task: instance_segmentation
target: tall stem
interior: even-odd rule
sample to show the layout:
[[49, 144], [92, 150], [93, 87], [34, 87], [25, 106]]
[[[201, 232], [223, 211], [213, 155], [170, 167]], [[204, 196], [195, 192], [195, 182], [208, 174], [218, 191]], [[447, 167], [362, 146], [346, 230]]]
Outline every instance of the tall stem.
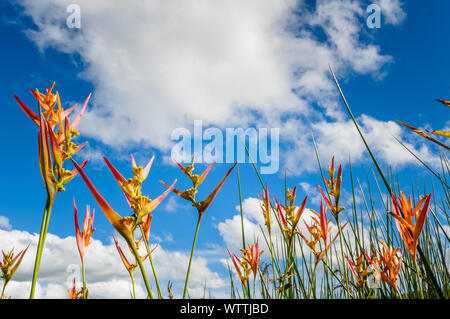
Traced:
[[133, 299], [136, 299], [135, 288], [134, 276], [132, 272], [128, 273], [130, 274], [131, 281], [132, 283]]
[[86, 283], [85, 276], [85, 267], [84, 260], [82, 257], [82, 279], [83, 283], [82, 290], [82, 297], [83, 299], [87, 299]]
[[197, 223], [195, 234], [191, 250], [191, 252], [188, 267], [186, 276], [184, 290], [183, 295], [183, 299], [187, 298], [186, 297], [187, 292], [188, 282], [191, 266], [192, 261], [196, 243], [197, 238], [200, 224], [203, 214], [199, 214], [199, 217]]
[[147, 252], [150, 262], [155, 281], [157, 288], [158, 294], [158, 298], [162, 299], [162, 295], [158, 280], [156, 272], [154, 266], [152, 258], [152, 256], [149, 244], [144, 231], [142, 225], [140, 225], [140, 229], [144, 240], [144, 242]]
[[315, 280], [316, 272], [318, 264], [318, 262], [316, 262], [314, 268], [313, 276], [312, 278], [310, 290], [308, 297], [309, 300], [311, 297], [311, 295], [313, 291], [313, 286], [314, 288], [314, 297], [315, 295]]
[[269, 230], [269, 236], [270, 248], [271, 260], [273, 276], [273, 280], [275, 299], [277, 299], [278, 294], [276, 285], [277, 281], [276, 277], [274, 261], [275, 261], [274, 256], [274, 251], [272, 238], [271, 233], [270, 227]]
[[130, 242], [132, 243], [129, 243], [134, 255], [136, 260], [138, 264], [143, 278], [147, 292], [150, 299], [153, 299], [153, 295], [150, 288], [145, 271], [141, 258], [138, 252], [134, 243], [135, 242]]
[[40, 265], [41, 259], [45, 241], [46, 234], [48, 229], [49, 222], [52, 208], [55, 197], [55, 195], [48, 194], [47, 197], [46, 204], [41, 225], [41, 228], [38, 243], [37, 250], [34, 267], [30, 295], [30, 299], [34, 299], [36, 283]]
[[419, 284], [420, 292], [421, 299], [424, 299], [424, 297], [422, 285], [420, 274], [420, 273], [418, 266], [417, 261], [415, 258], [414, 263], [416, 271], [417, 279]]
[[1, 296], [0, 294], [0, 299], [2, 299], [4, 295], [5, 290], [7, 282], [6, 280], [3, 280], [3, 286]]
[[[343, 245], [343, 241], [342, 230], [340, 220], [338, 213], [337, 212], [336, 218], [338, 226], [339, 237], [342, 259], [344, 271], [345, 280], [346, 284], [347, 297], [350, 298], [349, 280], [346, 266], [345, 261]], [[336, 204], [336, 209], [338, 209], [338, 204]]]

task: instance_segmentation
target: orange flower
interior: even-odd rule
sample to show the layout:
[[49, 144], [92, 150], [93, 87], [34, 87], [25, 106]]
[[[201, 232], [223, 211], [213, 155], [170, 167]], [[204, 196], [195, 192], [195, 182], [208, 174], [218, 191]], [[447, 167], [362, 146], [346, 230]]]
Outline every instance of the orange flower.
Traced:
[[[64, 185], [68, 183], [77, 173], [77, 171], [68, 171], [63, 168], [64, 161], [71, 157], [87, 144], [77, 145], [70, 140], [79, 134], [76, 129], [90, 98], [90, 93], [81, 111], [73, 123], [71, 125], [68, 116], [74, 110], [77, 105], [67, 110], [62, 109], [58, 92], [55, 96], [52, 92], [54, 82], [45, 94], [41, 93], [37, 90], [31, 91], [39, 104], [39, 116], [29, 109], [16, 95], [15, 98], [19, 105], [25, 113], [39, 128], [38, 136], [39, 158], [39, 162], [43, 179], [48, 193], [53, 196], [59, 191], [64, 191]], [[54, 132], [55, 126], [59, 123], [59, 131]], [[58, 106], [57, 110], [54, 109], [57, 104]]]
[[138, 167], [132, 155], [130, 155], [131, 159], [133, 177], [127, 180], [117, 170], [106, 157], [103, 157], [106, 163], [125, 195], [127, 200], [137, 219], [136, 224], [141, 223], [144, 217], [151, 213], [162, 201], [168, 194], [171, 191], [177, 180], [161, 195], [152, 200], [146, 196], [142, 196], [141, 190], [142, 184], [148, 175], [150, 169], [154, 159], [154, 155], [149, 161], [145, 168]]
[[400, 257], [397, 257], [397, 255], [399, 248], [394, 249], [390, 246], [388, 247], [381, 239], [380, 243], [382, 244], [383, 248], [382, 252], [377, 251], [380, 257], [380, 261], [384, 264], [384, 268], [380, 271], [381, 277], [384, 281], [398, 292], [397, 282], [399, 273], [400, 273], [403, 257], [403, 251]]
[[368, 260], [370, 264], [374, 263], [374, 259], [369, 258], [368, 256], [363, 253], [362, 253], [357, 257], [356, 258], [356, 262], [351, 261], [346, 255], [345, 257], [347, 261], [350, 266], [350, 269], [356, 281], [358, 287], [363, 288], [367, 280], [367, 277], [372, 273], [370, 265], [366, 267], [364, 267], [364, 258], [365, 256]]
[[327, 206], [330, 210], [335, 218], [336, 218], [339, 213], [345, 209], [339, 206], [339, 201], [341, 192], [342, 176], [342, 167], [340, 164], [339, 166], [336, 177], [334, 176], [335, 172], [334, 163], [334, 155], [332, 158], [332, 162], [327, 171], [331, 179], [323, 178], [330, 190], [328, 193], [330, 196], [334, 198], [334, 205], [330, 200], [328, 196], [327, 197], [321, 187], [317, 185], [325, 202]]
[[[275, 197], [276, 207], [280, 223], [283, 230], [289, 238], [293, 237], [298, 232], [296, 228], [302, 214], [303, 214], [306, 205], [307, 199], [306, 195], [302, 203], [298, 208], [292, 204], [295, 198], [296, 186], [293, 191], [288, 190], [287, 198], [290, 206], [284, 206], [278, 203]], [[296, 207], [297, 209], [294, 215]]]
[[242, 255], [242, 259], [249, 264], [250, 268], [253, 273], [255, 279], [256, 276], [258, 271], [259, 265], [260, 256], [262, 255], [264, 251], [260, 251], [258, 241], [254, 244], [250, 246], [250, 244], [248, 244], [249, 250], [241, 249]]
[[[194, 156], [190, 165], [185, 167], [176, 162], [176, 163], [183, 172], [186, 175], [190, 178], [193, 185], [193, 187], [183, 192], [172, 187], [172, 191], [184, 199], [190, 201], [197, 210], [200, 218], [205, 212], [209, 207], [222, 186], [234, 168], [237, 164], [237, 162], [229, 169], [221, 181], [211, 193], [207, 197], [204, 201], [198, 202], [196, 201], [195, 196], [196, 195], [198, 186], [202, 183], [211, 169], [215, 162], [214, 162], [200, 175], [196, 175], [192, 174], [194, 167]], [[164, 185], [169, 188], [169, 186], [162, 181], [159, 181]]]
[[[393, 205], [393, 212], [389, 212], [395, 219], [396, 225], [404, 243], [408, 250], [414, 262], [416, 261], [416, 249], [419, 242], [419, 238], [425, 222], [431, 199], [431, 193], [421, 199], [415, 207], [412, 207], [411, 198], [409, 195], [408, 201], [402, 191], [399, 197], [400, 207], [393, 194], [391, 194]], [[416, 222], [412, 222], [414, 218]]]
[[[235, 254], [231, 254], [231, 252], [227, 249], [237, 273], [243, 285], [246, 286], [247, 284], [248, 278], [251, 271], [251, 268], [248, 267], [248, 263], [245, 260], [241, 261]], [[241, 271], [241, 267], [242, 269], [244, 271]]]
[[83, 263], [86, 248], [90, 243], [90, 239], [94, 231], [93, 225], [95, 210], [92, 211], [92, 215], [91, 217], [89, 205], [86, 208], [85, 217], [83, 225], [83, 231], [81, 234], [78, 221], [77, 208], [75, 203], [75, 199], [73, 199], [74, 210], [75, 228], [77, 244], [80, 256]]
[[[2, 277], [4, 281], [3, 284], [3, 292], [9, 281], [10, 281], [17, 270], [28, 248], [29, 247], [27, 247], [16, 255], [15, 257], [14, 254], [14, 249], [13, 249], [8, 253], [6, 253], [2, 250], [3, 259], [0, 262], [0, 269], [2, 274], [1, 279]], [[5, 297], [2, 294], [1, 298]]]
[[263, 195], [260, 194], [262, 202], [261, 207], [265, 222], [265, 224], [269, 231], [269, 233], [271, 232], [271, 228], [272, 220], [270, 210], [271, 210], [271, 206], [268, 188], [266, 184]]
[[76, 281], [74, 277], [72, 288], [67, 290], [69, 297], [69, 299], [81, 299], [79, 298], [82, 292], [76, 290]]
[[[115, 241], [116, 248], [118, 252], [125, 267], [131, 276], [133, 276], [133, 273], [135, 269], [137, 266], [137, 262], [133, 263], [130, 263], [126, 257], [124, 253], [118, 243], [117, 239], [116, 239], [113, 234], [114, 243]], [[148, 256], [149, 255], [144, 255], [146, 256], [140, 257], [142, 261], [146, 261], [145, 260]]]
[[[305, 221], [305, 224], [309, 232], [313, 237], [312, 241], [308, 241], [300, 232], [299, 234], [311, 249], [316, 257], [316, 263], [320, 262], [320, 261], [325, 255], [331, 246], [336, 240], [338, 238], [339, 234], [345, 227], [347, 223], [342, 226], [338, 231], [334, 238], [328, 244], [329, 233], [332, 227], [328, 225], [332, 221], [333, 217], [329, 220], [327, 220], [326, 213], [326, 208], [323, 204], [323, 201], [321, 201], [320, 214], [313, 210], [310, 210], [317, 216], [312, 216], [313, 224], [309, 226]], [[321, 252], [316, 250], [316, 246], [321, 238], [324, 242], [324, 248]]]
[[81, 167], [72, 159], [71, 160], [78, 171], [100, 207], [109, 221], [112, 225], [125, 239], [130, 245], [134, 245], [134, 239], [133, 232], [136, 226], [135, 223], [135, 218], [131, 216], [122, 217], [116, 212], [112, 208], [104, 198], [100, 194], [95, 188], [86, 175]]

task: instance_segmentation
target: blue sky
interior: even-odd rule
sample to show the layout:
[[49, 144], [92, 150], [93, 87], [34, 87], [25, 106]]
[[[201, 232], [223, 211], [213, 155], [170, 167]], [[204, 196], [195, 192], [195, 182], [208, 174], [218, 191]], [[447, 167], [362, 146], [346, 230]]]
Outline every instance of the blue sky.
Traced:
[[[354, 160], [355, 173], [363, 181], [370, 167], [367, 155], [359, 144], [324, 66], [333, 65], [355, 116], [366, 116], [364, 128], [368, 130], [380, 160], [394, 165], [408, 189], [411, 179], [427, 176], [394, 142], [382, 143], [393, 132], [432, 163], [436, 160], [437, 151], [390, 121], [397, 119], [416, 126], [438, 129], [450, 126], [445, 110], [434, 98], [449, 99], [449, 47], [447, 43], [450, 22], [444, 14], [450, 10], [449, 1], [382, 1], [382, 24], [380, 29], [369, 29], [365, 24], [367, 2], [331, 1], [333, 8], [320, 1], [299, 2], [288, 8], [275, 6], [266, 21], [253, 14], [252, 5], [262, 17], [266, 12], [255, 3], [239, 10], [239, 4], [230, 4], [229, 12], [238, 12], [238, 19], [220, 18], [209, 34], [203, 34], [202, 23], [210, 23], [223, 5], [210, 4], [200, 13], [190, 10], [180, 19], [180, 9], [171, 4], [164, 8], [147, 8], [133, 22], [128, 19], [135, 14], [132, 3], [120, 16], [114, 8], [103, 2], [96, 8], [80, 0], [82, 28], [76, 31], [65, 27], [66, 4], [56, 4], [51, 1], [12, 1], [0, 5], [1, 64], [0, 97], [3, 102], [4, 118], [0, 140], [3, 149], [0, 165], [3, 183], [1, 187], [0, 214], [10, 220], [6, 231], [19, 230], [31, 233], [39, 232], [45, 195], [37, 159], [37, 129], [16, 104], [12, 94], [16, 94], [30, 107], [37, 108], [28, 88], [37, 88], [42, 91], [54, 81], [64, 103], [81, 102], [93, 91], [93, 98], [81, 123], [79, 141], [89, 141], [89, 148], [76, 157], [79, 162], [88, 157], [92, 158], [85, 171], [99, 191], [121, 215], [129, 214], [127, 203], [100, 155], [106, 155], [127, 178], [131, 174], [130, 152], [142, 166], [154, 154], [156, 159], [142, 191], [154, 198], [165, 190], [159, 179], [169, 183], [178, 178], [177, 188], [185, 189], [189, 182], [178, 168], [170, 164], [170, 132], [179, 126], [192, 129], [193, 119], [200, 119], [212, 127], [280, 127], [280, 171], [276, 174], [263, 176], [273, 195], [280, 197], [284, 188], [284, 168], [288, 167], [288, 185], [300, 187], [299, 197], [304, 198], [306, 187], [320, 182], [310, 141], [310, 130], [317, 136], [322, 163], [327, 163], [333, 153], [345, 167], [349, 152]], [[239, 201], [235, 171], [227, 181], [203, 220], [198, 245], [199, 254], [209, 259], [208, 268], [226, 276], [220, 259], [226, 257], [223, 248], [233, 242], [218, 225], [235, 216]], [[153, 239], [168, 251], [189, 252], [196, 220], [196, 211], [172, 193], [155, 212], [152, 227]], [[61, 238], [74, 235], [72, 197], [76, 198], [80, 211], [87, 203], [96, 208], [95, 238], [108, 246], [113, 229], [78, 176], [57, 198], [52, 214], [49, 232]], [[251, 164], [240, 164], [243, 199], [255, 198], [261, 188]], [[231, 164], [216, 164], [197, 196], [202, 199], [218, 183]], [[243, 27], [242, 38], [235, 41], [231, 26]], [[244, 44], [242, 51], [234, 52], [228, 46]], [[188, 34], [179, 29], [179, 23], [187, 23]], [[266, 46], [267, 40], [273, 40], [280, 46]], [[150, 11], [149, 22], [139, 21]], [[207, 164], [199, 164], [196, 169], [203, 171]], [[116, 19], [111, 30], [110, 22], [107, 18]], [[265, 67], [261, 75], [253, 70]], [[228, 53], [217, 56], [215, 49]], [[174, 22], [163, 22], [165, 15]], [[47, 6], [51, 8], [46, 15], [42, 13]], [[148, 65], [142, 64], [148, 54]], [[285, 23], [288, 16], [293, 23]], [[195, 67], [185, 66], [190, 61]]]

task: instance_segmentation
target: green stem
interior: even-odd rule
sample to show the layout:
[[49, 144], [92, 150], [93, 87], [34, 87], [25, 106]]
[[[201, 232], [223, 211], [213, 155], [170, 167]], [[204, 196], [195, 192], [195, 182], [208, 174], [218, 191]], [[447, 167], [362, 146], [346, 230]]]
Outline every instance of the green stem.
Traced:
[[131, 282], [132, 282], [133, 298], [136, 299], [135, 289], [135, 285], [133, 273], [132, 272], [128, 273], [130, 274]]
[[41, 228], [38, 243], [37, 250], [34, 267], [31, 288], [30, 295], [30, 299], [34, 299], [36, 283], [40, 265], [41, 259], [45, 241], [46, 234], [48, 229], [49, 221], [54, 200], [55, 196], [48, 194], [45, 208], [41, 225]]
[[313, 276], [312, 277], [310, 291], [308, 297], [309, 300], [311, 297], [311, 293], [312, 295], [313, 288], [315, 285], [315, 279], [317, 267], [318, 263], [316, 261], [314, 268]]
[[[292, 249], [293, 237], [292, 235], [289, 239], [288, 246], [288, 252], [287, 257], [284, 274], [282, 288], [282, 294], [285, 294], [285, 277], [287, 277], [288, 276], [287, 271], [288, 273], [290, 263], [292, 256]], [[289, 281], [291, 281], [290, 278]]]
[[187, 298], [186, 297], [187, 292], [188, 282], [191, 266], [192, 261], [194, 253], [196, 242], [200, 225], [200, 224], [203, 214], [199, 214], [199, 217], [197, 223], [195, 234], [191, 250], [191, 252], [188, 267], [186, 276], [184, 290], [183, 295], [183, 299]]
[[275, 299], [279, 298], [278, 297], [277, 289], [276, 284], [277, 282], [275, 269], [274, 260], [275, 262], [274, 256], [273, 245], [271, 233], [270, 228], [269, 231], [269, 238], [270, 246], [271, 260], [273, 276], [274, 288]]
[[237, 171], [238, 188], [239, 192], [240, 211], [241, 219], [241, 227], [242, 239], [243, 249], [246, 249], [245, 239], [244, 226], [243, 216], [242, 197], [240, 181], [239, 169], [239, 165], [236, 165]]
[[[337, 212], [336, 220], [337, 220], [339, 235], [340, 246], [342, 255], [343, 266], [344, 270], [344, 274], [346, 282], [347, 297], [350, 298], [349, 280], [348, 276], [347, 269], [345, 261], [343, 245], [343, 241], [342, 230], [340, 220], [338, 213]], [[336, 208], [337, 210], [338, 206], [336, 203]]]
[[82, 297], [83, 299], [87, 299], [86, 287], [85, 274], [85, 268], [84, 259], [82, 259], [82, 279], [83, 283], [82, 292]]
[[420, 274], [417, 262], [417, 260], [414, 260], [414, 263], [416, 271], [417, 278], [419, 285], [421, 299], [424, 299], [424, 297], [422, 285]]
[[153, 299], [153, 295], [150, 288], [145, 271], [141, 258], [138, 252], [134, 243], [135, 242], [130, 242], [132, 243], [129, 243], [136, 260], [139, 266], [145, 285], [148, 295], [151, 298], [149, 299]]
[[144, 231], [142, 225], [140, 225], [140, 229], [143, 237], [145, 246], [147, 251], [148, 256], [151, 266], [157, 288], [158, 294], [158, 298], [162, 299], [163, 298], [162, 295], [158, 280], [155, 268], [153, 263], [151, 251], [149, 244]]
[[0, 299], [2, 299], [4, 295], [5, 290], [7, 282], [4, 278], [3, 283], [3, 285], [2, 292], [0, 296]]

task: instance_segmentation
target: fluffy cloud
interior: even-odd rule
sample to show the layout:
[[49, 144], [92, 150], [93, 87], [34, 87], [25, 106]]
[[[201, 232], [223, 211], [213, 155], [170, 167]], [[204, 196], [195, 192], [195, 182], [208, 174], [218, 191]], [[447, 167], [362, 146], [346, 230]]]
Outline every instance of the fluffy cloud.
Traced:
[[1, 216], [0, 214], [0, 229], [10, 230], [12, 227], [10, 223], [8, 218], [4, 216]]
[[[418, 138], [409, 132], [405, 132], [398, 124], [392, 121], [381, 121], [367, 115], [362, 115], [357, 120], [364, 136], [380, 163], [388, 163], [393, 166], [399, 166], [410, 163], [419, 164], [414, 158], [396, 139], [400, 140], [405, 146], [426, 162], [435, 167], [439, 165], [439, 159], [426, 143], [420, 143], [420, 147], [415, 145]], [[327, 121], [323, 120], [312, 124], [312, 129], [320, 158], [327, 161], [334, 155], [337, 162], [346, 163], [350, 155], [352, 162], [360, 162], [368, 159], [366, 149], [352, 121], [348, 120]], [[317, 168], [317, 162], [314, 152], [314, 148], [308, 136], [304, 135], [291, 140], [290, 156], [286, 160], [286, 165], [291, 172], [298, 174], [304, 171], [311, 171]], [[284, 128], [298, 131], [298, 122], [294, 121]], [[302, 157], [302, 162], [298, 161], [298, 157]]]
[[[65, 298], [74, 278], [76, 278], [78, 287], [81, 281], [79, 256], [76, 246], [75, 238], [70, 236], [62, 238], [53, 234], [47, 234], [46, 243], [41, 264], [36, 292], [36, 298]], [[129, 298], [131, 286], [128, 274], [123, 265], [113, 243], [106, 244], [94, 239], [86, 252], [86, 278], [91, 298]], [[30, 281], [32, 275], [38, 238], [38, 234], [31, 234], [25, 231], [13, 230], [0, 230], [0, 240], [3, 250], [8, 250], [14, 248], [16, 252], [30, 245], [21, 265], [7, 289], [6, 294], [15, 298], [25, 298], [29, 295]], [[185, 252], [165, 250], [160, 244], [153, 254], [153, 258], [161, 285], [169, 280], [174, 281], [174, 294], [179, 296], [183, 286], [189, 255]], [[218, 273], [210, 270], [207, 259], [203, 257], [195, 257], [192, 266], [190, 281], [191, 296], [200, 297], [194, 293], [200, 291], [207, 279], [208, 289], [221, 293], [221, 288], [226, 287], [227, 283]], [[144, 298], [146, 295], [144, 287], [140, 278], [140, 273], [137, 269], [135, 277], [137, 283], [136, 292], [138, 297]], [[146, 261], [145, 265], [149, 278], [152, 278], [150, 265]], [[123, 250], [128, 254], [125, 241], [119, 240]], [[142, 246], [141, 254], [145, 254]], [[130, 253], [129, 260], [133, 260]], [[152, 286], [156, 292], [154, 282]]]
[[[280, 131], [282, 143], [295, 146], [294, 152], [300, 152], [312, 142], [298, 136], [300, 127], [303, 131], [318, 130], [330, 121], [337, 121], [328, 125], [347, 126], [345, 115], [339, 107], [334, 85], [330, 82], [328, 64], [332, 65], [337, 73], [343, 75], [349, 72], [381, 76], [385, 65], [391, 63], [394, 59], [364, 37], [366, 2], [353, 0], [321, 0], [312, 7], [301, 1], [212, 1], [194, 2], [164, 1], [151, 1], [111, 5], [107, 0], [90, 1], [82, 0], [77, 2], [81, 10], [81, 30], [66, 27], [68, 1], [44, 0], [18, 0], [23, 9], [24, 14], [31, 17], [36, 26], [25, 31], [41, 50], [51, 47], [63, 52], [79, 56], [85, 67], [81, 75], [95, 86], [93, 106], [87, 113], [81, 126], [83, 132], [107, 144], [124, 145], [128, 142], [135, 142], [166, 151], [171, 147], [170, 134], [177, 127], [191, 128], [194, 119], [202, 119], [205, 125], [224, 127], [253, 125], [284, 128]], [[400, 0], [383, 0], [379, 2], [386, 24], [400, 24], [406, 17]], [[410, 157], [385, 151], [390, 147], [383, 140], [373, 139], [375, 147], [390, 160], [412, 161]], [[288, 166], [309, 170], [315, 167], [310, 157], [296, 156], [289, 159]], [[363, 148], [360, 142], [345, 147], [355, 153], [355, 161], [360, 160]], [[299, 123], [285, 121], [288, 114], [296, 114]], [[335, 138], [348, 136], [351, 132], [346, 128]], [[383, 126], [392, 124], [378, 121]], [[296, 130], [288, 129], [295, 124]]]

